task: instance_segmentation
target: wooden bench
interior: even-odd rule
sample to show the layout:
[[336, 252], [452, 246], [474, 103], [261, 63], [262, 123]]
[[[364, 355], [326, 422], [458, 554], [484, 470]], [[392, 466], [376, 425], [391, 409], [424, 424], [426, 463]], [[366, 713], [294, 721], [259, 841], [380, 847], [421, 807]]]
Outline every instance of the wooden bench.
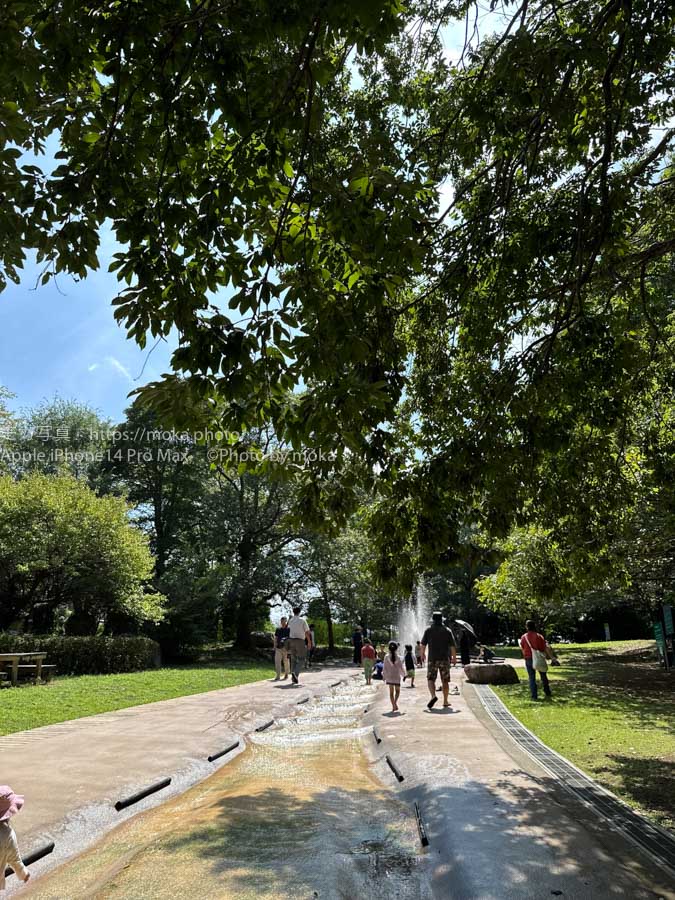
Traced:
[[[20, 664], [18, 667], [19, 676], [24, 676], [36, 678], [38, 668], [36, 664]], [[56, 665], [47, 665], [43, 664], [41, 667], [41, 681], [51, 681], [56, 669]]]
[[18, 681], [18, 668], [19, 664], [31, 664], [35, 666], [38, 675], [47, 653], [43, 651], [20, 651], [18, 652], [4, 652], [0, 653], [0, 665], [9, 672], [12, 685], [16, 685]]

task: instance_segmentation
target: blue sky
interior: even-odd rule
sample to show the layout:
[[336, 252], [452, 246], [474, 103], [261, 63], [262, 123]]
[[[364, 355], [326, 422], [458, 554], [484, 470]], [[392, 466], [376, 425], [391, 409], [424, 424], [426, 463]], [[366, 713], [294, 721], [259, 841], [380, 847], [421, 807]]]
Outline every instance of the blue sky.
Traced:
[[[17, 411], [58, 395], [65, 399], [75, 399], [85, 402], [113, 421], [121, 421], [130, 391], [170, 370], [170, 357], [176, 342], [176, 337], [159, 343], [153, 351], [141, 350], [133, 340], [127, 340], [125, 330], [117, 326], [110, 303], [119, 290], [115, 275], [106, 271], [116, 245], [113, 236], [108, 232], [103, 234], [99, 255], [100, 269], [79, 283], [64, 274], [44, 286], [38, 285], [40, 268], [32, 261], [26, 265], [20, 285], [10, 284], [0, 296], [0, 382], [16, 396], [8, 405]], [[457, 59], [464, 36], [463, 24], [457, 23], [444, 34], [449, 58]], [[37, 159], [26, 153], [26, 163], [36, 163], [48, 171], [57, 145], [54, 137], [47, 147], [47, 156]]]
[[115, 421], [119, 421], [128, 402], [128, 393], [142, 384], [155, 379], [170, 369], [169, 362], [175, 342], [159, 344], [149, 356], [133, 341], [127, 340], [125, 330], [116, 324], [110, 302], [119, 289], [117, 279], [106, 269], [116, 245], [109, 234], [102, 239], [101, 268], [79, 283], [63, 275], [43, 286], [37, 285], [40, 269], [34, 263], [27, 265], [20, 285], [10, 284], [0, 296], [0, 382], [16, 395], [9, 405], [15, 410], [38, 403], [57, 394], [64, 398], [83, 401]]

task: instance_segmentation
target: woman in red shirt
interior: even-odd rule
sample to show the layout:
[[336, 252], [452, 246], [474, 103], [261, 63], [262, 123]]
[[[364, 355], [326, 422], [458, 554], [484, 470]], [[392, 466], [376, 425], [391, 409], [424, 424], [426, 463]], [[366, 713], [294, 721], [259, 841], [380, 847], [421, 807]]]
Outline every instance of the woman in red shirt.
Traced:
[[[530, 691], [532, 700], [537, 701], [538, 695], [536, 677], [532, 656], [532, 651], [537, 650], [545, 654], [548, 659], [552, 658], [550, 650], [544, 637], [536, 631], [536, 623], [532, 620], [526, 620], [527, 631], [520, 639], [520, 646], [524, 658], [529, 680]], [[551, 699], [551, 691], [547, 673], [541, 670], [539, 673], [546, 698]]]
[[376, 656], [376, 652], [369, 639], [365, 638], [363, 646], [361, 650], [361, 660], [367, 685], [370, 685]]

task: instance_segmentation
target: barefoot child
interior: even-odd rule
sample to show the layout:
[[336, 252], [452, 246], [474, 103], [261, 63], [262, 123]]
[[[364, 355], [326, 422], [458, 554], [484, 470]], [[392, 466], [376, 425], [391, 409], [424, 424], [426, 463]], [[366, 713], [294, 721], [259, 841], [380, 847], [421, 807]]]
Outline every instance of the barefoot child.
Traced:
[[7, 866], [11, 867], [19, 878], [26, 883], [30, 879], [30, 874], [23, 864], [18, 847], [15, 833], [9, 821], [12, 816], [22, 809], [24, 802], [24, 797], [15, 794], [9, 786], [3, 784], [0, 788], [0, 892], [5, 890], [5, 870]]
[[401, 681], [406, 675], [403, 662], [397, 654], [398, 646], [396, 642], [393, 641], [388, 644], [389, 652], [384, 661], [384, 680], [389, 686], [390, 697], [393, 712], [398, 711], [398, 707], [397, 702], [400, 695]]
[[361, 652], [361, 656], [366, 684], [366, 685], [370, 685], [375, 661], [377, 657], [375, 649], [368, 638], [365, 638]]
[[415, 688], [415, 660], [413, 654], [413, 649], [412, 645], [405, 645], [404, 665], [406, 672], [406, 676], [410, 681], [410, 687]]

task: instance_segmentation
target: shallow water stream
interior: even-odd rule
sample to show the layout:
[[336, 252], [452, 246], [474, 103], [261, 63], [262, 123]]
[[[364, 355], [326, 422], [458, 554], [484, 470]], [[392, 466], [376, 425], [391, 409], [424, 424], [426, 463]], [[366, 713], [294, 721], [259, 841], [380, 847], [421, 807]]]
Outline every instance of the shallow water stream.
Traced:
[[330, 694], [299, 708], [298, 716], [280, 719], [271, 729], [251, 736], [251, 746], [215, 774], [186, 793], [117, 827], [88, 851], [31, 885], [21, 896], [57, 900], [84, 898], [135, 900], [183, 897], [261, 900], [283, 897], [341, 900], [382, 897], [418, 900], [430, 896], [424, 863], [421, 857], [413, 815], [372, 774], [361, 740], [372, 740], [371, 729], [362, 725], [362, 713], [376, 690], [351, 683], [334, 688]]

